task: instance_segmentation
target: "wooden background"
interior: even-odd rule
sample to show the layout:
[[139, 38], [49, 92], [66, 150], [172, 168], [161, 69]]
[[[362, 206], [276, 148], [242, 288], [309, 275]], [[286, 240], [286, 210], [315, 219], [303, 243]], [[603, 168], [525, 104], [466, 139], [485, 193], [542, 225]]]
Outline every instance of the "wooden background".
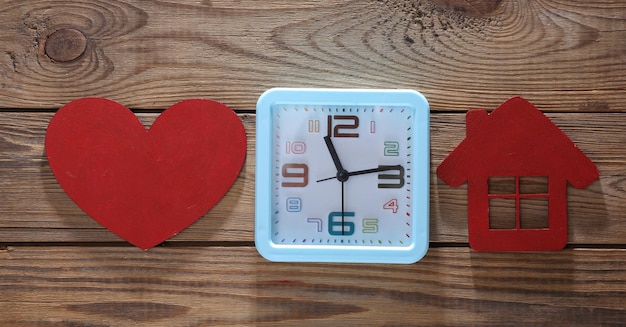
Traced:
[[[0, 326], [69, 326], [354, 325], [626, 325], [626, 0], [548, 0], [492, 1], [483, 0], [175, 1], [137, 0], [19, 1], [0, 0]], [[522, 95], [542, 110], [598, 165], [602, 177], [585, 190], [569, 189], [569, 244], [564, 251], [545, 253], [478, 253], [467, 247], [466, 188], [451, 188], [431, 173], [431, 247], [425, 259], [414, 265], [288, 264], [267, 262], [256, 253], [253, 241], [254, 208], [255, 102], [264, 89], [276, 87], [410, 88], [421, 91], [431, 103], [432, 171], [465, 135], [464, 114], [470, 108], [492, 109], [511, 96]], [[197, 223], [157, 248], [144, 252], [125, 243], [86, 216], [61, 190], [50, 170], [43, 147], [47, 123], [59, 107], [72, 100], [87, 96], [107, 97], [130, 107], [148, 127], [161, 111], [180, 100], [201, 96], [223, 102], [239, 113], [248, 133], [248, 156], [240, 176], [225, 198]]]

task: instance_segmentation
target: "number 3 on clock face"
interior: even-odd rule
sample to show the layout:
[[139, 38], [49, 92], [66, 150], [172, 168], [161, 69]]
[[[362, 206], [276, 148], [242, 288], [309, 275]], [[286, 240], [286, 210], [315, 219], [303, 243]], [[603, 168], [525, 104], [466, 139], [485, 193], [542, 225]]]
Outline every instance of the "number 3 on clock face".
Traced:
[[429, 184], [429, 107], [424, 97], [416, 91], [404, 90], [282, 89], [271, 89], [260, 96], [257, 106], [255, 244], [260, 254], [271, 261], [398, 263], [414, 263], [424, 256], [428, 248]]

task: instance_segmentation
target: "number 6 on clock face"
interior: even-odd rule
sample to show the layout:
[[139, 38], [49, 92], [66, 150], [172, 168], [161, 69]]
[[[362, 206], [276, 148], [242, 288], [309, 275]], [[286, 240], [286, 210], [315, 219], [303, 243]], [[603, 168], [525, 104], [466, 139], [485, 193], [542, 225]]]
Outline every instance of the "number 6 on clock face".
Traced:
[[429, 182], [429, 107], [424, 97], [417, 92], [409, 90], [278, 89], [271, 89], [261, 96], [257, 104], [255, 243], [260, 254], [272, 261], [399, 263], [414, 263], [424, 256], [428, 248]]

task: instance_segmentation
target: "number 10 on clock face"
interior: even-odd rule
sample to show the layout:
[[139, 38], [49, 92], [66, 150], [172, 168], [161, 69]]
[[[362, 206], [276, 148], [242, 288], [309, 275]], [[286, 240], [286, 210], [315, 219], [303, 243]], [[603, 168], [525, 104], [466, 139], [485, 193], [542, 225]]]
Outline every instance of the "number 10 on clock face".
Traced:
[[418, 260], [425, 254], [428, 244], [428, 194], [429, 190], [428, 105], [424, 98], [416, 91], [370, 90], [273, 89], [263, 94], [257, 106], [257, 170], [255, 242], [260, 253], [269, 260], [282, 261], [411, 263]]

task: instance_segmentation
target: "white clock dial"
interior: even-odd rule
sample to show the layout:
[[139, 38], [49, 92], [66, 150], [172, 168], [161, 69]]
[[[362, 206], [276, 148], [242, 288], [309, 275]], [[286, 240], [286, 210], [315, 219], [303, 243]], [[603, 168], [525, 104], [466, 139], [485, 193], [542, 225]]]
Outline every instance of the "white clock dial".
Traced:
[[[412, 154], [411, 141], [414, 112], [413, 108], [398, 106], [314, 106], [279, 104], [272, 107], [274, 161], [272, 233], [273, 243], [280, 244], [336, 245], [364, 246], [409, 246], [412, 242], [412, 222], [411, 211], [412, 183], [411, 166]], [[331, 142], [346, 173], [346, 181], [339, 181], [337, 168], [330, 153], [327, 142]]]

